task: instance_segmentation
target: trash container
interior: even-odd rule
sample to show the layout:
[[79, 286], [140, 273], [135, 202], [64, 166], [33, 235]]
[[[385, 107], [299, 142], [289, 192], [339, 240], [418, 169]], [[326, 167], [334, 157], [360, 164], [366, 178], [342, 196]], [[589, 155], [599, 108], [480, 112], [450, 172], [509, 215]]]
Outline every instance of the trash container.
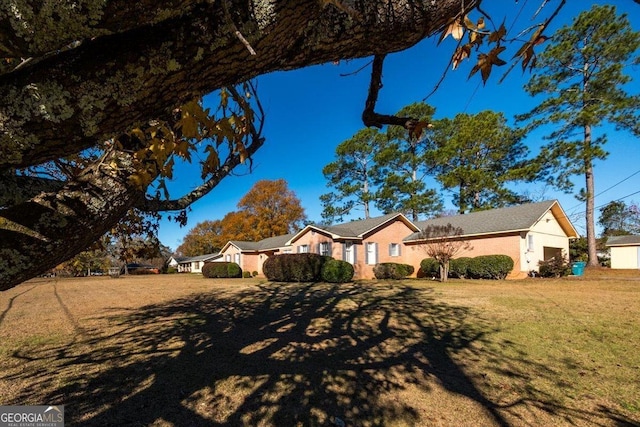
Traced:
[[574, 262], [572, 265], [572, 274], [576, 276], [582, 276], [584, 273], [584, 269], [586, 265], [586, 262]]

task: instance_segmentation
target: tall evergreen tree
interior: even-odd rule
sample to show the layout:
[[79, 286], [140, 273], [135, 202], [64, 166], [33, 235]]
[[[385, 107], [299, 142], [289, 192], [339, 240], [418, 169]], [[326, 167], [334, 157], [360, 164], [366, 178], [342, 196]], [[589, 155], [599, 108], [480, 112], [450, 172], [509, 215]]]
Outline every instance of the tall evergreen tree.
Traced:
[[366, 128], [359, 131], [351, 138], [339, 144], [336, 149], [336, 160], [326, 165], [323, 169], [323, 174], [328, 181], [327, 186], [334, 190], [329, 193], [323, 194], [320, 198], [323, 207], [322, 216], [327, 223], [331, 223], [342, 220], [344, 216], [348, 215], [355, 209], [361, 208], [364, 212], [364, 218], [370, 218], [370, 203], [374, 197], [373, 178], [376, 173], [374, 157], [378, 140], [381, 136], [377, 130], [372, 128]]
[[613, 124], [618, 129], [625, 129], [640, 135], [638, 109], [640, 97], [632, 96], [625, 92], [624, 85], [632, 79], [624, 71], [625, 66], [633, 60], [640, 43], [640, 34], [632, 30], [626, 15], [617, 16], [615, 7], [611, 5], [594, 5], [591, 9], [580, 14], [571, 25], [560, 28], [551, 38], [551, 42], [537, 58], [534, 74], [524, 89], [533, 96], [542, 95], [546, 98], [530, 112], [518, 118], [529, 122], [530, 129], [552, 124], [553, 130], [545, 139], [550, 142], [542, 148], [541, 157], [551, 162], [557, 172], [552, 177], [555, 184], [565, 189], [571, 189], [570, 176], [583, 175], [585, 179], [585, 188], [580, 194], [585, 203], [589, 266], [598, 266], [594, 220], [594, 160], [604, 160], [608, 155], [604, 149], [606, 141], [605, 134], [594, 136], [593, 129], [606, 123]]
[[442, 209], [441, 198], [437, 191], [427, 186], [427, 179], [433, 176], [435, 170], [434, 145], [432, 138], [433, 134], [431, 126], [435, 109], [431, 106], [424, 103], [415, 103], [401, 109], [396, 115], [400, 117], [414, 117], [419, 118], [418, 125], [419, 129], [413, 132], [409, 132], [400, 126], [389, 126], [386, 135], [374, 159], [380, 167], [376, 182], [379, 187], [376, 198], [376, 206], [385, 213], [394, 212], [401, 212], [406, 214], [413, 220], [418, 220], [420, 216], [428, 216], [437, 212]]
[[600, 208], [600, 216], [598, 222], [602, 229], [602, 236], [605, 237], [621, 235], [627, 235], [639, 232], [638, 225], [639, 221], [639, 217], [636, 205], [628, 205], [621, 201], [613, 201]]
[[436, 126], [435, 137], [438, 147], [437, 154], [438, 164], [437, 178], [445, 190], [453, 191], [453, 202], [458, 208], [459, 213], [494, 208], [527, 201], [526, 197], [507, 187], [507, 184], [519, 181], [531, 181], [536, 177], [538, 170], [537, 163], [527, 159], [529, 150], [522, 141], [522, 133], [509, 127], [503, 114], [491, 111], [484, 111], [474, 115], [466, 114], [457, 114], [453, 120], [447, 119], [440, 120]]

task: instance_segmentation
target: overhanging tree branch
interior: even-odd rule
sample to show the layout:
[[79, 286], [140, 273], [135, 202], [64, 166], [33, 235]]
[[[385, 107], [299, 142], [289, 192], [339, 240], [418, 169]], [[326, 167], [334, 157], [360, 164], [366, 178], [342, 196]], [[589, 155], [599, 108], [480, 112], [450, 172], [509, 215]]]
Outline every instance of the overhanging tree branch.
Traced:
[[377, 101], [379, 92], [382, 87], [382, 73], [384, 60], [386, 55], [380, 54], [374, 56], [372, 64], [372, 70], [367, 100], [366, 99], [365, 108], [362, 114], [363, 123], [367, 126], [373, 126], [381, 129], [385, 125], [394, 125], [401, 126], [411, 131], [415, 126], [417, 121], [409, 117], [399, 117], [392, 115], [385, 115], [374, 112]]

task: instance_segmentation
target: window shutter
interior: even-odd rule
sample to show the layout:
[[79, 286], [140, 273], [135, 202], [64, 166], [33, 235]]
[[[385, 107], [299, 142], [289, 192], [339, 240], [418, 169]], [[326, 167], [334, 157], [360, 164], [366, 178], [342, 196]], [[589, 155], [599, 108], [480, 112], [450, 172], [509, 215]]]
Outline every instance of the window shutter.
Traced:
[[393, 255], [392, 251], [393, 245], [391, 242], [388, 246], [388, 255], [391, 256]]
[[374, 252], [375, 258], [373, 264], [377, 264], [378, 262], [379, 255], [378, 254], [378, 244], [376, 243], [374, 243]]
[[345, 261], [347, 260], [346, 255], [346, 243], [342, 243], [342, 260]]
[[330, 242], [327, 243], [328, 251], [328, 256], [333, 256], [332, 253], [333, 255], [332, 248], [332, 243]]
[[357, 263], [357, 246], [354, 244], [352, 244], [353, 255], [354, 265]]
[[401, 256], [402, 255], [402, 251], [401, 253], [402, 250], [401, 247], [402, 249], [402, 244], [398, 243], [397, 245], [398, 251], [398, 256]]

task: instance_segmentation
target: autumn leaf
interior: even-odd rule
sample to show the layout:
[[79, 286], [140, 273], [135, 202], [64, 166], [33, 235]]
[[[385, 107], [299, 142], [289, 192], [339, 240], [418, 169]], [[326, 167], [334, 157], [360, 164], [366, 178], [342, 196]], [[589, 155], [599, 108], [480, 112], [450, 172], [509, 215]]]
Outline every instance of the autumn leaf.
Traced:
[[422, 135], [425, 129], [432, 128], [433, 124], [423, 121], [418, 121], [415, 126], [411, 129], [409, 131], [409, 137], [415, 139], [419, 139]]
[[202, 166], [201, 175], [202, 179], [204, 179], [211, 173], [215, 172], [220, 165], [220, 161], [216, 150], [213, 146], [209, 145], [204, 149], [208, 154], [207, 159], [203, 162]]
[[442, 34], [440, 38], [438, 43], [442, 42], [447, 36], [451, 35], [455, 40], [459, 40], [463, 37], [465, 29], [462, 18], [457, 18], [448, 26]]
[[503, 40], [506, 35], [507, 31], [503, 21], [498, 30], [492, 32], [489, 36], [489, 42], [494, 43], [496, 43], [502, 40]]
[[500, 66], [507, 64], [506, 62], [497, 56], [507, 48], [500, 46], [493, 48], [488, 54], [479, 54], [478, 61], [469, 74], [469, 78], [474, 75], [478, 71], [480, 71], [483, 81], [484, 85], [489, 78], [493, 65]]
[[459, 47], [455, 52], [452, 59], [452, 69], [455, 70], [463, 60], [467, 59], [470, 56], [471, 46], [470, 44], [466, 44], [464, 45]]
[[536, 62], [535, 57], [534, 47], [544, 42], [549, 38], [541, 34], [544, 28], [540, 27], [535, 31], [530, 40], [523, 44], [523, 46], [518, 50], [514, 56], [514, 58], [518, 57], [522, 57], [522, 68], [524, 72], [529, 64], [533, 68]]

